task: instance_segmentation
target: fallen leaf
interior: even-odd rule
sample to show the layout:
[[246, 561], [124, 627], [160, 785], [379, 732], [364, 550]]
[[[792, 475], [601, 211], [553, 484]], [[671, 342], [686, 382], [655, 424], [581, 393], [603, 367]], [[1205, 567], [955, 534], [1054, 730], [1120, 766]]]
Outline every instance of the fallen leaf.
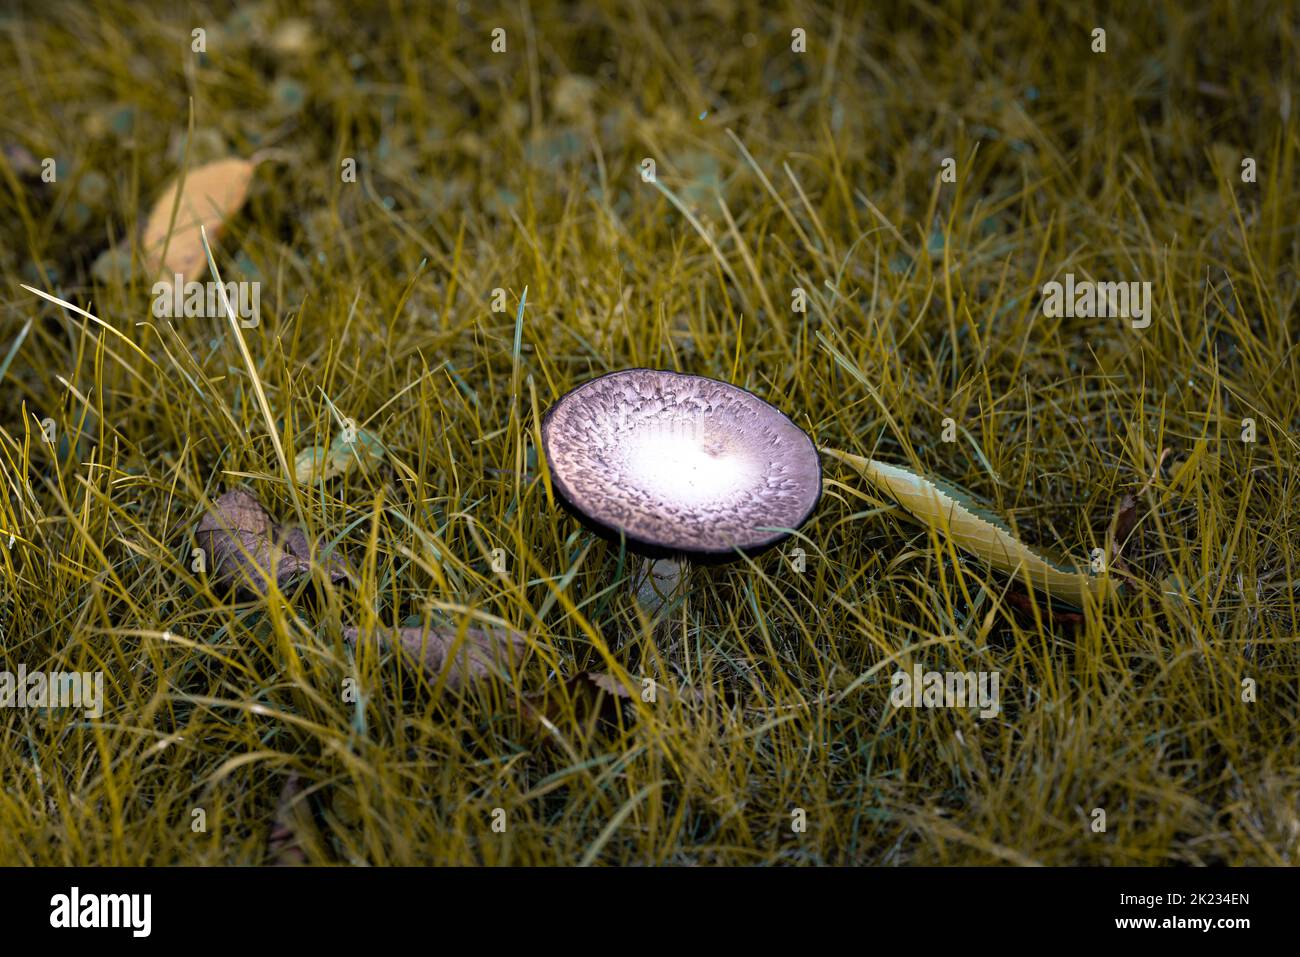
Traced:
[[319, 446], [313, 446], [298, 453], [293, 464], [294, 480], [300, 484], [312, 484], [322, 476], [328, 456], [327, 450]]
[[1109, 533], [1111, 544], [1111, 563], [1114, 568], [1130, 579], [1134, 577], [1123, 557], [1123, 553], [1133, 531], [1144, 514], [1139, 506], [1140, 499], [1155, 481], [1172, 450], [1167, 448], [1162, 451], [1152, 472], [1144, 485], [1135, 493], [1124, 493], [1113, 515]]
[[625, 703], [634, 700], [634, 692], [616, 678], [605, 672], [581, 671], [549, 689], [523, 696], [520, 700], [522, 713], [527, 722], [541, 728], [553, 728], [571, 714], [582, 727], [588, 725], [594, 718], [606, 724], [617, 724]]
[[[542, 691], [524, 695], [518, 701], [526, 725], [536, 730], [551, 731], [572, 719], [581, 727], [588, 728], [597, 723], [613, 728], [619, 727], [620, 719], [627, 723], [635, 719], [635, 709], [626, 706], [644, 694], [642, 685], [630, 685], [608, 672], [584, 670]], [[655, 701], [677, 701], [692, 707], [699, 707], [714, 702], [728, 708], [743, 704], [740, 694], [716, 687], [709, 696], [699, 688], [683, 687], [674, 690], [661, 683], [654, 685]]]
[[1046, 626], [1081, 625], [1086, 619], [1082, 613], [1061, 607], [1054, 607], [1049, 603], [1038, 602], [1028, 593], [1018, 588], [1013, 588], [1007, 592], [1006, 597], [1011, 606], [1028, 618], [1034, 619], [1036, 607]]
[[319, 556], [300, 527], [280, 528], [254, 495], [243, 489], [233, 489], [220, 496], [198, 524], [195, 533], [196, 544], [206, 553], [216, 583], [260, 596], [267, 594], [272, 576], [281, 590], [288, 591], [310, 575], [314, 565], [319, 565], [332, 582], [339, 583], [348, 579], [347, 569], [338, 559]]
[[1072, 567], [1050, 557], [1045, 549], [1032, 548], [1019, 540], [1004, 523], [966, 493], [940, 480], [920, 476], [905, 468], [826, 448], [827, 454], [850, 465], [873, 485], [893, 498], [911, 514], [947, 535], [959, 548], [981, 559], [993, 568], [1043, 591], [1048, 597], [1081, 608], [1087, 595], [1105, 598], [1118, 590], [1108, 577], [1092, 575], [1086, 568]]
[[304, 450], [295, 457], [293, 469], [296, 481], [302, 484], [313, 484], [318, 481], [325, 482], [344, 475], [358, 467], [365, 473], [372, 471], [384, 458], [386, 450], [380, 441], [371, 433], [364, 430], [356, 430], [349, 441], [347, 432], [340, 432], [328, 449], [316, 446]]
[[343, 639], [354, 646], [366, 643], [397, 650], [411, 663], [420, 665], [431, 678], [437, 680], [445, 674], [448, 687], [458, 689], [474, 681], [491, 676], [506, 679], [509, 674], [509, 665], [520, 662], [527, 647], [522, 635], [512, 630], [470, 627], [464, 630], [463, 637], [456, 628], [429, 628], [421, 627], [383, 628], [367, 633], [355, 626], [344, 626]]
[[300, 811], [297, 806], [302, 790], [299, 774], [291, 773], [280, 793], [277, 809], [268, 840], [268, 852], [273, 866], [298, 866], [306, 863], [306, 854], [301, 846], [297, 830], [297, 822]]
[[616, 698], [631, 700], [633, 696], [630, 690], [618, 679], [614, 676], [603, 672], [583, 672], [577, 676], [599, 691], [609, 694]]
[[347, 431], [340, 432], [331, 444], [328, 453], [324, 476], [325, 480], [345, 474], [355, 467], [360, 467], [362, 471], [368, 473], [382, 461], [386, 453], [384, 446], [373, 434], [363, 429], [358, 429], [349, 440]]
[[245, 489], [237, 488], [229, 491], [218, 498], [199, 524], [197, 532], [202, 533], [217, 529], [237, 530], [269, 539], [275, 524], [258, 499]]
[[[150, 278], [162, 273], [168, 281], [178, 273], [186, 282], [200, 280], [207, 270], [207, 260], [201, 239], [200, 226], [205, 227], [210, 243], [215, 243], [227, 221], [240, 210], [246, 199], [256, 164], [239, 158], [228, 158], [209, 163], [189, 171], [181, 185], [179, 177], [164, 189], [149, 214], [142, 241], [142, 251]], [[173, 205], [177, 206], [174, 227], [172, 223]], [[178, 187], [182, 187], [178, 205], [176, 201]]]
[[1137, 523], [1138, 517], [1138, 499], [1132, 493], [1127, 493], [1122, 496], [1113, 518], [1111, 533], [1113, 558], [1118, 559], [1122, 556], [1123, 550], [1129, 537]]
[[312, 564], [319, 564], [335, 584], [348, 579], [348, 568], [336, 555], [322, 553], [317, 544], [312, 542], [300, 526], [277, 526], [276, 535], [276, 542], [291, 555]]

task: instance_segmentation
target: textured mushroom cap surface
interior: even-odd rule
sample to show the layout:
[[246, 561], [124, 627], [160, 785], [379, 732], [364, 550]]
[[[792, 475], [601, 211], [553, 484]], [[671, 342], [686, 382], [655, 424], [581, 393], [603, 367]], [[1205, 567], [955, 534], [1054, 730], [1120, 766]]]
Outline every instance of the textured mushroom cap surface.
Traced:
[[555, 488], [570, 507], [596, 525], [651, 549], [723, 556], [739, 548], [750, 553], [777, 543], [808, 519], [821, 494], [821, 466], [812, 440], [781, 411], [742, 388], [708, 378], [650, 369], [632, 369], [597, 377], [569, 391], [548, 412], [542, 425], [542, 441]]

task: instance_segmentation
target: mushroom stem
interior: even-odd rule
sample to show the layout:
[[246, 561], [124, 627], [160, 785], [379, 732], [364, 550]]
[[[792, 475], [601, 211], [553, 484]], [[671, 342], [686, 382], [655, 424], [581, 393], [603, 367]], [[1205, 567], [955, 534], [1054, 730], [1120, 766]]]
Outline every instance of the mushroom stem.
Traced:
[[634, 573], [630, 579], [630, 589], [647, 616], [653, 621], [666, 609], [671, 607], [683, 592], [689, 570], [687, 563], [681, 560], [670, 558], [641, 558]]

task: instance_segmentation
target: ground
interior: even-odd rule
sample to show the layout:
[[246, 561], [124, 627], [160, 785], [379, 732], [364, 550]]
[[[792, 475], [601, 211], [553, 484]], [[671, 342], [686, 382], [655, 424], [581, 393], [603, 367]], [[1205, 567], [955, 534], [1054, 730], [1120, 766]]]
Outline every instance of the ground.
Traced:
[[[1297, 609], [1300, 551], [1297, 167], [1296, 10], [1277, 3], [1033, 4], [1024, 15], [983, 3], [556, 3], [463, 4], [276, 2], [195, 5], [109, 1], [19, 4], [0, 15], [0, 273], [0, 670], [102, 673], [104, 711], [0, 707], [0, 863], [109, 863], [1289, 864], [1300, 850]], [[1120, 596], [1053, 617], [827, 456], [821, 507], [794, 539], [752, 560], [685, 568], [674, 602], [637, 598], [641, 560], [588, 533], [554, 502], [538, 452], [539, 417], [568, 388], [595, 375], [638, 365], [698, 373], [741, 385], [785, 410], [821, 447], [871, 456], [964, 485], [1032, 542], [1089, 563], [1128, 492], [1139, 500]], [[261, 284], [257, 325], [234, 326], [223, 312], [160, 317], [139, 238], [150, 209], [176, 175], [225, 156], [256, 159], [247, 199], [213, 234], [212, 256], [225, 281]], [[238, 487], [335, 550], [357, 574], [249, 597], [194, 569], [195, 528], [217, 495]], [[528, 657], [505, 678], [456, 687], [344, 632], [417, 624], [516, 628]], [[894, 705], [894, 675], [917, 667], [999, 675], [999, 712]], [[350, 421], [383, 445], [382, 462], [314, 483], [291, 483], [293, 460]], [[1047, 283], [1149, 282], [1150, 321], [1048, 308]], [[584, 670], [633, 690], [621, 710], [594, 707]], [[24, 284], [87, 311], [93, 320], [32, 294]]]

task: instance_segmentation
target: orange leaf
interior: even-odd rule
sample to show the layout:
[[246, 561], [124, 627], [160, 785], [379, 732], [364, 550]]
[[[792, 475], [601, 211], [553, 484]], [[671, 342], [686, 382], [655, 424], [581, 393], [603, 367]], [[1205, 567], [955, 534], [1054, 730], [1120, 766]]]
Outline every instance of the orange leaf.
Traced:
[[173, 227], [172, 222], [173, 206], [177, 204], [179, 178], [164, 189], [149, 215], [141, 244], [149, 274], [152, 278], [161, 272], [169, 279], [178, 273], [187, 281], [197, 281], [206, 273], [207, 263], [199, 226], [205, 227], [211, 242], [217, 238], [225, 224], [244, 205], [255, 168], [255, 163], [237, 158], [228, 158], [209, 163], [191, 171], [185, 176]]

